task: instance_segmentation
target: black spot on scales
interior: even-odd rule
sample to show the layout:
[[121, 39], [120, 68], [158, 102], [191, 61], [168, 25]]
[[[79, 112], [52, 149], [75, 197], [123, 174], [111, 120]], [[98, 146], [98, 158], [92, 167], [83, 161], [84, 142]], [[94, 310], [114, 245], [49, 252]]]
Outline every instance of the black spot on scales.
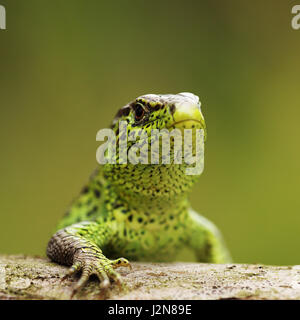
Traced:
[[97, 212], [98, 208], [98, 206], [94, 206], [92, 210], [90, 210], [87, 214], [87, 216], [90, 216]]
[[156, 111], [162, 108], [164, 106], [160, 104], [157, 104], [153, 106], [152, 109], [152, 110]]
[[100, 196], [101, 194], [99, 190], [95, 189], [94, 190], [94, 194], [96, 198], [100, 198]]
[[89, 192], [89, 188], [90, 187], [86, 186], [82, 189], [81, 194], [87, 194]]

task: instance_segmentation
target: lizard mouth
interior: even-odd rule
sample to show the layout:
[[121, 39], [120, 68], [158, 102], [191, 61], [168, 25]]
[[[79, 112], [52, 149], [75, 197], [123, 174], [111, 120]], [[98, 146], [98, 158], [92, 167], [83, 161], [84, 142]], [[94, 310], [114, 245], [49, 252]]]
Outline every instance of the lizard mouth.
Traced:
[[201, 121], [196, 119], [185, 119], [183, 120], [177, 121], [173, 123], [169, 126], [168, 125], [168, 129], [173, 128], [171, 127], [175, 127], [179, 125], [180, 127], [185, 124], [190, 123], [195, 123], [193, 124], [197, 123], [201, 125]]
[[187, 129], [199, 129], [204, 128], [205, 124], [204, 123], [204, 119], [200, 109], [200, 105], [199, 104], [187, 102], [188, 103], [185, 103], [179, 104], [175, 106], [175, 110], [172, 116], [173, 116], [173, 123], [170, 124], [169, 127], [178, 129], [182, 130]]

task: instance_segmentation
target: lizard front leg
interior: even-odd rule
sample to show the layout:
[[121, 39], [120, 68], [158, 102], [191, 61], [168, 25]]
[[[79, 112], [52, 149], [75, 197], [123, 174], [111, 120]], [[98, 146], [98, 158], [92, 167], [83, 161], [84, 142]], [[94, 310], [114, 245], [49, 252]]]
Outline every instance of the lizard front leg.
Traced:
[[47, 255], [51, 260], [64, 265], [71, 266], [66, 276], [73, 274], [81, 270], [83, 274], [73, 289], [76, 291], [84, 286], [84, 285], [92, 274], [96, 274], [101, 282], [101, 288], [107, 288], [110, 284], [110, 278], [119, 284], [121, 284], [121, 277], [114, 269], [120, 266], [130, 266], [129, 262], [123, 258], [113, 260], [107, 259], [100, 248], [106, 245], [109, 241], [113, 234], [109, 226], [105, 225], [105, 227], [98, 223], [85, 221], [62, 229], [53, 235], [48, 244], [47, 251]]
[[188, 225], [188, 231], [189, 237], [188, 242], [189, 246], [193, 249], [199, 262], [224, 263], [228, 263], [232, 262], [230, 254], [224, 243], [221, 233], [213, 223], [191, 209], [189, 212]]

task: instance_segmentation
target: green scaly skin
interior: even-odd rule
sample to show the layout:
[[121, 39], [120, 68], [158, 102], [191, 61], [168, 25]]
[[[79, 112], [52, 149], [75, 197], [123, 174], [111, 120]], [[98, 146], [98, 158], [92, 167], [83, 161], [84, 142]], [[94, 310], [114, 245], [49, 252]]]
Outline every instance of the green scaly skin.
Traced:
[[[92, 274], [97, 274], [102, 288], [109, 287], [111, 279], [121, 285], [121, 277], [114, 269], [120, 266], [131, 266], [126, 258], [117, 258], [123, 256], [134, 261], [173, 261], [180, 250], [187, 246], [194, 251], [199, 262], [223, 263], [230, 262], [230, 256], [223, 242], [219, 231], [211, 222], [191, 209], [188, 199], [188, 193], [199, 176], [185, 174], [186, 164], [149, 164], [119, 164], [106, 164], [98, 168], [59, 224], [57, 233], [49, 240], [47, 251], [48, 257], [58, 263], [70, 266], [68, 275], [82, 270], [81, 277], [73, 290], [77, 290], [83, 286]], [[128, 135], [133, 131], [139, 132], [142, 128], [150, 133], [151, 129], [202, 129], [206, 130], [204, 119], [201, 111], [198, 97], [190, 93], [182, 93], [175, 95], [147, 95], [139, 97], [119, 110], [111, 126], [117, 137], [117, 141], [127, 137], [119, 137], [119, 120], [127, 121]], [[128, 150], [135, 142], [128, 142]], [[175, 145], [171, 144], [171, 154]]]

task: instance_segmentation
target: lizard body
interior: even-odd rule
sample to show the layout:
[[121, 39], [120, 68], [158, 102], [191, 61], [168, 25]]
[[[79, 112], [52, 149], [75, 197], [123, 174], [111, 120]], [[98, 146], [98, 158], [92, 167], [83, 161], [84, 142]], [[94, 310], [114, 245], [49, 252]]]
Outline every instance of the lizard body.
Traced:
[[[199, 262], [228, 263], [230, 258], [219, 231], [211, 222], [191, 209], [188, 199], [188, 193], [199, 176], [185, 174], [186, 164], [130, 164], [120, 164], [106, 164], [98, 168], [59, 224], [56, 232], [48, 243], [47, 252], [48, 257], [58, 263], [71, 266], [68, 275], [81, 270], [82, 274], [76, 285], [75, 290], [83, 286], [91, 274], [96, 274], [100, 280], [102, 287], [109, 287], [111, 279], [121, 284], [121, 277], [114, 269], [119, 266], [130, 266], [128, 259], [144, 261], [174, 261], [179, 250], [186, 246], [193, 249]], [[127, 122], [127, 136], [133, 131], [145, 130], [149, 133], [153, 129], [202, 129], [206, 131], [205, 122], [201, 111], [198, 97], [190, 93], [183, 93], [175, 95], [147, 95], [139, 97], [119, 110], [111, 126], [120, 141], [119, 124], [121, 120]], [[171, 145], [171, 154], [175, 146]], [[150, 140], [145, 142], [150, 144]], [[122, 256], [127, 258], [117, 258]]]

